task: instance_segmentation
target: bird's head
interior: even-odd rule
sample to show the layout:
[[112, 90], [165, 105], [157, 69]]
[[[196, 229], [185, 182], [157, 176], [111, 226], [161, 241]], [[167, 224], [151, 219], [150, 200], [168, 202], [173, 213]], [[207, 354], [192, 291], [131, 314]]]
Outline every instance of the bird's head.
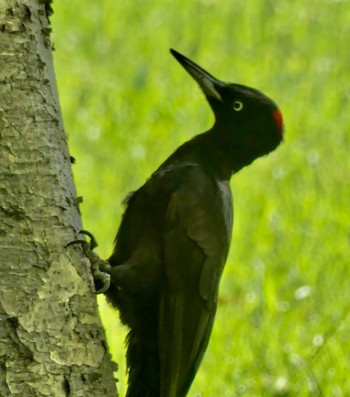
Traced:
[[215, 124], [213, 129], [216, 133], [221, 134], [221, 138], [224, 144], [234, 147], [235, 151], [245, 157], [247, 162], [251, 162], [256, 158], [266, 154], [275, 149], [283, 139], [284, 128], [282, 114], [275, 102], [259, 91], [239, 84], [224, 83], [211, 75], [202, 68], [184, 56], [172, 49], [171, 53], [194, 79], [198, 83], [205, 95], [215, 115]]

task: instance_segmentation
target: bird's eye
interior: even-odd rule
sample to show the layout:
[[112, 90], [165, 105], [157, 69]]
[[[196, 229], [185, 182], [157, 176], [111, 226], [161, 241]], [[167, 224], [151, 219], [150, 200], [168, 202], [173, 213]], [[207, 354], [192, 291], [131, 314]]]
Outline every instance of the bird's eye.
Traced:
[[243, 103], [240, 101], [234, 101], [233, 105], [233, 109], [236, 111], [241, 111], [243, 108]]

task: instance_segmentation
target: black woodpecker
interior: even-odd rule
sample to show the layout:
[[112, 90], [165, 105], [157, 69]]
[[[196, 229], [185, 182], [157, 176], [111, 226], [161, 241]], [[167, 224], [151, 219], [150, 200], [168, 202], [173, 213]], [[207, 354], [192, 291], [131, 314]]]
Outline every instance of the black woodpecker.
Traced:
[[[217, 79], [180, 53], [171, 50], [172, 54], [201, 87], [215, 115], [215, 122], [212, 128], [183, 144], [160, 165], [143, 186], [128, 196], [125, 202], [126, 208], [115, 241], [114, 252], [106, 262], [100, 261], [95, 276], [97, 285], [102, 279], [101, 274], [107, 273], [108, 283], [102, 288], [109, 302], [119, 310], [121, 319], [130, 329], [127, 337], [128, 397], [185, 397], [196, 374], [208, 344], [213, 325], [217, 304], [219, 283], [230, 246], [233, 216], [232, 199], [229, 182], [232, 175], [258, 158], [274, 150], [282, 142], [284, 129], [282, 115], [276, 103], [259, 91], [239, 84], [228, 84]], [[79, 242], [85, 247], [84, 251], [90, 258], [94, 257], [89, 244], [76, 239], [72, 244]]]

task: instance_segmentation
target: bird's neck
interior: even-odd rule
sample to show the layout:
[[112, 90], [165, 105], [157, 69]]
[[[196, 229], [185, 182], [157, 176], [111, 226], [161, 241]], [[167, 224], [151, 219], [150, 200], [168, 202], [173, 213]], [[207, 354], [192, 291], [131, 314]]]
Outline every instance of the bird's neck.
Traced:
[[191, 153], [195, 151], [198, 157], [198, 161], [202, 163], [207, 169], [212, 170], [215, 174], [223, 179], [229, 180], [233, 174], [237, 172], [244, 167], [250, 164], [255, 158], [254, 153], [248, 150], [237, 142], [232, 139], [233, 133], [238, 136], [240, 136], [239, 131], [233, 131], [230, 129], [227, 133], [221, 128], [217, 129], [215, 124], [213, 128], [206, 132], [196, 136], [191, 140], [184, 144], [184, 153], [188, 152]]
[[227, 152], [223, 146], [221, 141], [213, 129], [196, 136], [191, 140], [184, 144], [184, 155], [187, 151], [190, 155], [194, 154], [195, 160], [203, 166], [209, 172], [223, 180], [229, 180], [234, 170], [230, 158], [227, 154]]
[[199, 164], [217, 179], [224, 180], [230, 180], [232, 174], [241, 168], [232, 156], [219, 134], [218, 135], [214, 129], [212, 129], [204, 133], [198, 135], [182, 145], [161, 165], [161, 168], [166, 168], [177, 163], [190, 162]]

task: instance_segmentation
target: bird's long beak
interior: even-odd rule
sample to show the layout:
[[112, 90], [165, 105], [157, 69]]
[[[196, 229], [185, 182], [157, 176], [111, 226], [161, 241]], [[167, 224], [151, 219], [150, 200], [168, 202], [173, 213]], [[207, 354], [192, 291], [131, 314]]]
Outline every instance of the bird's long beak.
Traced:
[[184, 56], [173, 49], [169, 49], [171, 53], [177, 60], [196, 81], [202, 89], [205, 95], [212, 97], [218, 100], [222, 101], [222, 98], [217, 89], [225, 84], [218, 80], [203, 69], [192, 61]]

